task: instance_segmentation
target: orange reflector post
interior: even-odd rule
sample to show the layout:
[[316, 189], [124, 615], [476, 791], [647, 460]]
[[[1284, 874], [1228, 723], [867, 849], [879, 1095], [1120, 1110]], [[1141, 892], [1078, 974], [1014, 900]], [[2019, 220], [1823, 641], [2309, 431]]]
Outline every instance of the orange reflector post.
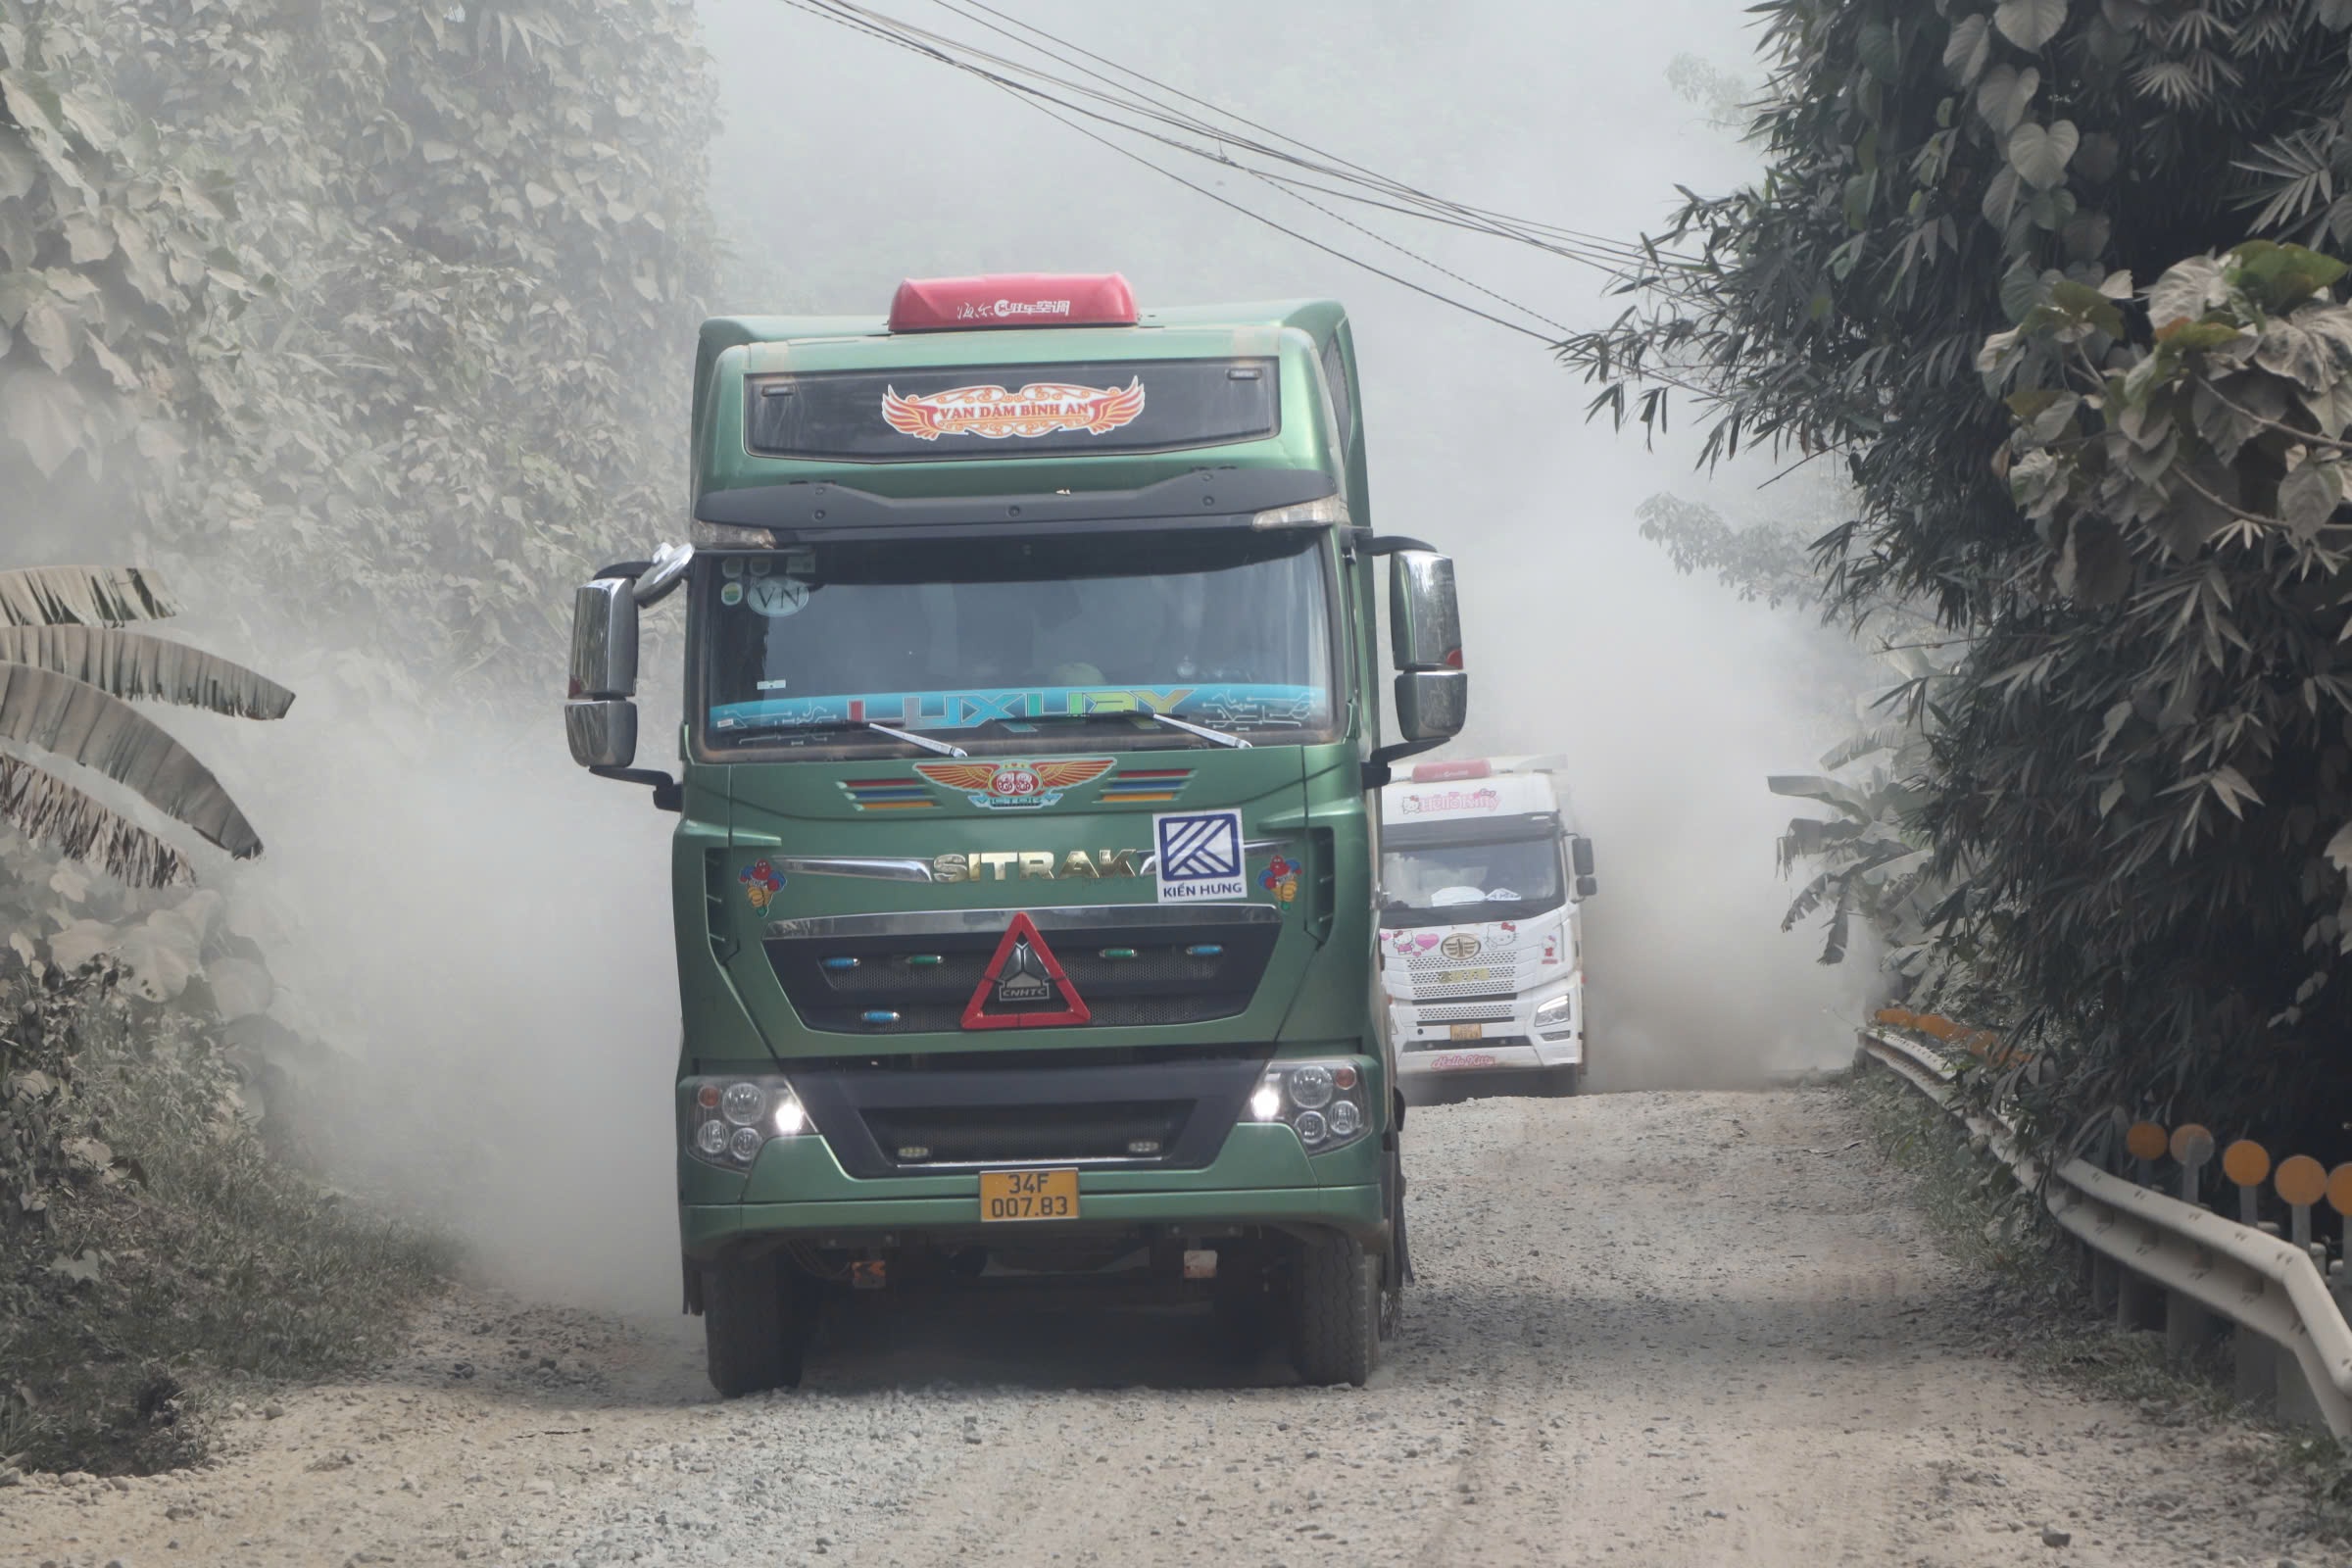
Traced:
[[2329, 1204], [2340, 1214], [2352, 1218], [2352, 1161], [2337, 1166], [2329, 1175], [2326, 1195]]
[[2271, 1160], [2265, 1148], [2250, 1140], [2237, 1140], [2223, 1152], [2222, 1162], [2225, 1175], [2232, 1182], [2242, 1187], [2258, 1186], [2270, 1174]]
[[2306, 1155], [2294, 1155], [2280, 1162], [2278, 1167], [2275, 1185], [2279, 1197], [2291, 1205], [2306, 1206], [2319, 1202], [2329, 1192], [2329, 1177], [2318, 1160]]
[[2170, 1152], [2180, 1168], [2180, 1200], [2194, 1205], [2200, 1202], [2199, 1189], [2201, 1168], [2214, 1156], [2214, 1141], [2210, 1132], [2199, 1124], [2189, 1123], [2175, 1129], [2170, 1140]]
[[2128, 1153], [2138, 1159], [2152, 1161], [2162, 1158], [2167, 1152], [2168, 1144], [2166, 1133], [2162, 1127], [2152, 1122], [2143, 1121], [2134, 1124], [2127, 1131], [2125, 1141]]

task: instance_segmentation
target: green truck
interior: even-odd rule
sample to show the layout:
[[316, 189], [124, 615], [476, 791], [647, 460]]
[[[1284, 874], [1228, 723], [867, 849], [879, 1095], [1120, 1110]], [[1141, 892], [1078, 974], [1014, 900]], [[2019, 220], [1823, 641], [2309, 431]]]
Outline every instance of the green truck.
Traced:
[[[704, 324], [694, 378], [691, 541], [604, 570], [577, 592], [565, 727], [575, 760], [679, 814], [671, 852], [682, 1033], [676, 1084], [677, 1173], [686, 1309], [704, 1317], [710, 1381], [725, 1396], [795, 1384], [819, 1312], [941, 1290], [1097, 1290], [1111, 1299], [1202, 1300], [1244, 1346], [1282, 1343], [1304, 1381], [1361, 1383], [1378, 1360], [1407, 1278], [1400, 1100], [1375, 959], [1376, 792], [1394, 760], [1457, 733], [1466, 701], [1451, 562], [1417, 541], [1372, 531], [1356, 369], [1346, 313], [1329, 301], [1140, 312], [1122, 276], [1027, 274], [903, 283], [887, 318], [719, 318]], [[639, 611], [682, 590], [686, 646], [679, 774], [634, 766]], [[1374, 558], [1386, 556], [1397, 736], [1383, 744]]]

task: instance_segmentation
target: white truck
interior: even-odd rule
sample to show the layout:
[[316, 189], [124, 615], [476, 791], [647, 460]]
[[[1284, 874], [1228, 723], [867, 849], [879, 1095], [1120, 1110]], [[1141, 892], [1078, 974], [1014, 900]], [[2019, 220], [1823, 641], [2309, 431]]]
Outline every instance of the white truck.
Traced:
[[1478, 1093], [1577, 1094], [1589, 1054], [1579, 905], [1596, 891], [1591, 841], [1577, 832], [1556, 756], [1425, 761], [1382, 790], [1379, 908], [1381, 972], [1402, 1088], [1409, 1102], [1424, 1103]]

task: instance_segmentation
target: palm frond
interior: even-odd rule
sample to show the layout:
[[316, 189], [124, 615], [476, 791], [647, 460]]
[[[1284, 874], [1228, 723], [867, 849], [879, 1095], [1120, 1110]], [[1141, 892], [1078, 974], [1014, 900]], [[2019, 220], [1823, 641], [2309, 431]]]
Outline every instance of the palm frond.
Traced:
[[129, 885], [151, 887], [190, 884], [194, 879], [192, 865], [177, 848], [126, 819], [87, 794], [25, 761], [0, 754], [0, 815], [29, 838], [52, 847], [70, 858], [99, 866]]
[[0, 626], [119, 623], [172, 616], [179, 610], [155, 576], [137, 567], [90, 566], [57, 566], [0, 570]]
[[216, 777], [178, 742], [124, 702], [92, 685], [53, 671], [20, 663], [0, 662], [0, 738], [36, 748], [105, 774], [240, 859], [261, 854], [259, 836]]
[[2334, 130], [2316, 127], [2275, 138], [2253, 150], [2251, 156], [2233, 161], [2234, 167], [2258, 178], [2238, 205], [2262, 207], [2249, 226], [2257, 233], [2278, 230], [2302, 222], [2310, 213], [2323, 213], [2334, 200]]
[[0, 626], [0, 661], [52, 670], [124, 699], [155, 698], [242, 717], [273, 719], [283, 716], [295, 698], [291, 691], [240, 664], [174, 641], [110, 627], [46, 625], [38, 626]]

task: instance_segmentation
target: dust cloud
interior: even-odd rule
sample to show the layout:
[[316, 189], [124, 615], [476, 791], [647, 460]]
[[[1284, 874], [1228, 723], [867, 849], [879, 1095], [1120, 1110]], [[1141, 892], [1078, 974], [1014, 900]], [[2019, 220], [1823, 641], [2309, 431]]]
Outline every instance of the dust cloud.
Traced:
[[[416, 1212], [462, 1238], [485, 1278], [541, 1298], [631, 1311], [676, 1308], [672, 1085], [679, 1031], [668, 869], [670, 816], [653, 809], [647, 790], [592, 778], [571, 764], [561, 728], [558, 649], [539, 704], [418, 706], [350, 683], [270, 635], [238, 653], [301, 694], [287, 718], [267, 726], [183, 718], [174, 726], [215, 764], [266, 836], [267, 856], [211, 879], [227, 890], [232, 921], [264, 947], [280, 992], [270, 1012], [331, 1054], [288, 1061], [291, 1125], [330, 1179]], [[660, 703], [647, 715], [645, 760], [661, 763]], [[677, 680], [674, 647], [648, 671], [648, 684]], [[382, 628], [380, 646], [399, 648], [396, 629]]]
[[[1226, 211], [965, 77], [761, 0], [703, 0], [730, 119], [714, 164], [717, 202], [746, 259], [790, 309], [878, 312], [899, 276], [1004, 270], [1124, 270], [1149, 303], [1337, 295], [1349, 305], [1361, 365], [1376, 524], [1428, 539], [1456, 556], [1473, 687], [1471, 730], [1445, 755], [1562, 751], [1603, 888], [1586, 913], [1597, 1087], [1732, 1086], [1844, 1060], [1875, 973], [1869, 952], [1824, 969], [1815, 932], [1778, 930], [1792, 889], [1776, 871], [1773, 840], [1802, 806], [1768, 794], [1766, 773], [1812, 770], [1833, 736], [1819, 727], [1828, 638], [1805, 612], [1742, 604], [1712, 580], [1682, 577], [1636, 530], [1635, 507], [1661, 489], [1817, 534], [1819, 487], [1754, 489], [1770, 469], [1694, 476], [1694, 440], [1679, 428], [1655, 450], [1583, 419], [1588, 392], [1556, 366], [1544, 340], [1606, 323], [1622, 307], [1598, 275], [1556, 258], [1448, 231], [1372, 221], [1401, 244], [1549, 318], [1525, 337], [1458, 313]], [[1119, 12], [1071, 0], [1027, 0], [1020, 19], [1324, 149], [1456, 199], [1611, 236], [1658, 226], [1678, 183], [1723, 190], [1748, 172], [1751, 155], [1670, 89], [1668, 69], [1686, 51], [1736, 66], [1753, 41], [1738, 0], [1670, 0], [1633, 10], [1514, 3], [1433, 11], [1410, 0], [1268, 8], [1244, 0]], [[1490, 309], [1514, 314], [1250, 180], [1192, 166], [1180, 172], [1258, 213]], [[760, 91], [783, 61], [796, 70], [789, 101]], [[1249, 39], [1250, 70], [1236, 71], [1233, 39]]]
[[[1551, 318], [1528, 337], [1470, 318], [1207, 203], [975, 82], [764, 0], [702, 0], [729, 126], [714, 158], [715, 195], [744, 281], [713, 310], [879, 312], [900, 276], [996, 270], [1124, 270], [1149, 304], [1334, 294], [1349, 302], [1361, 361], [1377, 525], [1429, 538], [1458, 558], [1474, 681], [1473, 729], [1452, 751], [1565, 752], [1581, 825], [1596, 841], [1602, 891], [1587, 912], [1597, 1088], [1736, 1084], [1842, 1059], [1872, 976], [1868, 954], [1824, 971], [1809, 934], [1782, 935], [1773, 838], [1791, 810], [1763, 788], [1766, 772], [1809, 769], [1823, 743], [1804, 683], [1826, 632], [1675, 572], [1635, 531], [1634, 507], [1656, 490], [1740, 502], [1755, 476], [1700, 481], [1679, 433], [1656, 453], [1583, 420], [1584, 391], [1554, 365], [1544, 341], [1615, 315], [1592, 272], [1463, 235], [1400, 231], [1413, 248]], [[551, 647], [544, 693], [512, 694], [514, 718], [371, 694], [291, 644], [204, 634], [189, 636], [288, 680], [303, 696], [282, 724], [244, 727], [174, 717], [247, 806], [270, 852], [230, 883], [285, 992], [283, 1015], [358, 1059], [326, 1154], [353, 1185], [390, 1189], [469, 1237], [493, 1279], [580, 1304], [664, 1309], [676, 1301], [670, 1081], [677, 1032], [666, 830], [642, 790], [588, 778], [569, 765], [558, 716], [562, 649]], [[1069, 0], [1035, 0], [1023, 17], [1341, 153], [1457, 197], [1618, 236], [1659, 222], [1677, 182], [1719, 189], [1743, 174], [1747, 155], [1667, 88], [1667, 65], [1700, 38], [1733, 60], [1747, 46], [1737, 0], [1671, 0], [1631, 11], [1521, 3], [1436, 14], [1412, 0], [1267, 8], [1248, 0], [1117, 12]], [[642, 761], [664, 766], [677, 680], [674, 653], [648, 667]], [[1205, 176], [1223, 194], [1332, 238], [1307, 210]]]

